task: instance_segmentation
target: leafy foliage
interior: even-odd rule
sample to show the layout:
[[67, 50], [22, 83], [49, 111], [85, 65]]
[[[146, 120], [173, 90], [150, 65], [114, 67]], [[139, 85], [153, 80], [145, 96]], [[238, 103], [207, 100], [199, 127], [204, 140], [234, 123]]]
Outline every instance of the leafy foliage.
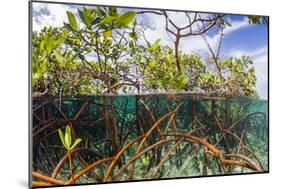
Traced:
[[71, 12], [68, 11], [66, 12], [68, 17], [69, 23], [69, 25], [71, 30], [78, 31], [78, 25], [76, 20], [74, 16]]
[[[175, 57], [175, 50], [171, 47], [161, 45], [161, 39], [151, 42], [145, 40], [147, 44], [143, 44], [139, 39], [145, 37], [137, 22], [135, 11], [122, 12], [117, 8], [112, 7], [108, 8], [84, 8], [78, 10], [78, 15], [82, 23], [78, 24], [78, 20], [73, 13], [67, 11], [68, 23], [64, 23], [64, 28], [45, 28], [38, 32], [34, 32], [33, 37], [33, 55], [32, 68], [33, 78], [32, 82], [34, 91], [44, 91], [44, 80], [50, 80], [49, 91], [49, 95], [70, 96], [99, 94], [104, 93], [131, 93], [171, 91], [185, 91], [209, 93], [221, 95], [228, 95], [257, 96], [255, 89], [256, 79], [255, 72], [252, 61], [248, 57], [244, 56], [240, 58], [230, 58], [219, 60], [215, 60], [209, 57], [205, 59], [196, 55], [188, 54], [179, 51]], [[231, 27], [227, 20], [220, 17], [216, 23], [221, 27]], [[250, 22], [258, 23], [261, 18], [249, 17]], [[181, 66], [181, 71], [178, 70], [178, 62]]]
[[268, 26], [269, 24], [269, 18], [265, 16], [248, 16], [249, 22], [251, 24], [259, 24], [257, 25], [263, 24]]
[[61, 141], [64, 147], [69, 151], [75, 148], [82, 140], [79, 138], [77, 138], [74, 142], [73, 144], [72, 142], [71, 129], [69, 125], [67, 125], [65, 129], [65, 133], [60, 129], [58, 130]]

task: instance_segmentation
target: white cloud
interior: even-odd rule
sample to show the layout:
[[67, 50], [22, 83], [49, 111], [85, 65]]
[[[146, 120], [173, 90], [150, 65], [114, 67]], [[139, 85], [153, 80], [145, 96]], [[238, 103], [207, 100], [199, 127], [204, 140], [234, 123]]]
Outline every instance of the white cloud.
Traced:
[[265, 46], [263, 47], [261, 47], [261, 48], [249, 51], [249, 50], [238, 49], [230, 51], [230, 53], [228, 53], [228, 57], [229, 56], [237, 58], [241, 57], [242, 55], [246, 55], [252, 57], [252, 58], [259, 57], [265, 54], [267, 54], [267, 47]]
[[255, 58], [253, 58], [254, 65], [255, 69], [255, 71], [257, 78], [256, 88], [259, 94], [262, 99], [267, 99], [268, 97], [268, 61], [268, 57], [267, 53], [263, 53], [265, 54], [259, 56]]
[[166, 45], [173, 46], [173, 42], [169, 37], [165, 28], [165, 20], [162, 16], [156, 15], [148, 14], [141, 18], [145, 19], [142, 21], [146, 23], [143, 24], [146, 24], [150, 26], [152, 28], [148, 28], [144, 33], [147, 40], [151, 43], [152, 43], [158, 39], [161, 38], [160, 44], [162, 45]]
[[[188, 25], [189, 21], [188, 18], [184, 12], [176, 11], [167, 11], [168, 16], [170, 20], [174, 22], [176, 26], [180, 27], [184, 27], [184, 26]], [[187, 14], [191, 17], [189, 18], [194, 18], [195, 14], [196, 13], [189, 13]]]
[[[181, 48], [184, 52], [191, 53], [197, 53], [201, 55], [209, 54], [209, 52], [207, 46], [205, 42], [201, 36], [194, 36], [191, 38], [184, 38], [181, 42]], [[229, 22], [231, 25], [230, 27], [226, 27], [223, 32], [224, 32], [224, 37], [231, 34], [232, 33], [246, 27], [250, 27], [251, 26], [248, 22], [246, 18], [244, 19], [239, 21], [235, 21], [229, 20]], [[218, 45], [220, 37], [220, 34], [210, 35], [206, 35], [205, 33], [205, 36], [208, 42], [212, 49], [217, 50]]]
[[[164, 17], [162, 16], [152, 14], [148, 14], [144, 17], [146, 24], [147, 24], [153, 27], [155, 29], [148, 29], [145, 31], [145, 35], [148, 41], [151, 42], [155, 41], [156, 39], [161, 38], [161, 45], [168, 45], [173, 47], [174, 46], [174, 42], [173, 41], [174, 38], [171, 34], [169, 37], [169, 35], [165, 28], [166, 24]], [[206, 54], [207, 50], [207, 47], [204, 41], [201, 36], [191, 36], [193, 37], [182, 38], [181, 37], [179, 49], [186, 53], [191, 53]], [[169, 17], [177, 26], [181, 27], [186, 26], [188, 22], [189, 23], [188, 19], [184, 13], [182, 12], [168, 12]], [[210, 36], [206, 35], [206, 37], [211, 46], [211, 47], [215, 47], [218, 41], [219, 37], [219, 35]], [[206, 18], [211, 15], [207, 14], [200, 14], [201, 18]], [[192, 28], [195, 32], [198, 28], [195, 24]], [[194, 13], [189, 13], [190, 17], [192, 18], [194, 17]], [[234, 22], [234, 25], [239, 24], [239, 22]], [[174, 31], [173, 27], [170, 26], [171, 30]], [[236, 27], [234, 28], [238, 29], [241, 27]], [[186, 32], [185, 30], [182, 34]]]
[[[181, 42], [181, 48], [184, 52], [191, 53], [196, 53], [202, 55], [210, 54], [210, 53], [205, 42], [201, 36], [192, 36], [192, 38], [184, 38]], [[223, 31], [224, 37], [230, 34], [243, 28], [250, 27], [250, 26], [246, 18], [244, 19], [239, 21], [235, 21], [229, 20], [229, 23], [231, 24], [230, 28], [228, 25]], [[216, 52], [220, 38], [220, 34], [209, 35], [205, 34], [205, 37], [212, 49]]]
[[231, 24], [231, 26], [224, 29], [224, 33], [225, 35], [241, 29], [244, 28], [249, 27], [254, 25], [250, 25], [247, 18], [246, 17], [242, 20], [236, 21], [229, 20], [230, 24]]
[[42, 3], [38, 3], [34, 2], [33, 5], [33, 30], [37, 31], [41, 29], [45, 26], [49, 26], [58, 27], [63, 26], [63, 22], [67, 22], [67, 18], [66, 11], [78, 12], [77, 11], [77, 9], [67, 5], [62, 4]]

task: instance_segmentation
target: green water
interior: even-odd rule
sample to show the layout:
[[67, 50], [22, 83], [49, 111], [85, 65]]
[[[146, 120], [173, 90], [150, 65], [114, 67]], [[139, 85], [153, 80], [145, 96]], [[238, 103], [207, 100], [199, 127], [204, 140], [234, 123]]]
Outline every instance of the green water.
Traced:
[[[140, 141], [138, 141], [124, 152], [113, 170], [109, 181], [119, 181], [156, 178], [168, 178], [213, 175], [244, 173], [257, 171], [244, 167], [229, 165], [221, 166], [218, 158], [212, 155], [203, 145], [191, 140], [182, 140], [161, 165], [159, 164], [176, 142], [182, 138], [178, 137], [173, 141], [173, 136], [163, 136], [163, 134], [190, 134], [207, 142], [219, 150], [224, 155], [226, 159], [235, 160], [243, 162], [243, 159], [227, 155], [232, 154], [238, 154], [249, 159], [257, 165], [264, 171], [268, 171], [268, 105], [267, 101], [241, 97], [237, 98], [216, 97], [194, 94], [157, 94], [153, 95], [140, 95], [118, 96], [113, 95], [72, 98], [49, 98], [33, 100], [33, 154], [34, 170], [46, 175], [50, 175], [66, 152], [60, 148], [61, 144], [57, 129], [64, 128], [67, 124], [72, 124], [76, 137], [83, 139], [78, 148], [85, 148], [79, 154], [88, 164], [107, 157], [115, 157], [124, 146], [143, 134], [150, 132], [139, 152], [145, 150], [161, 140], [171, 139], [171, 141], [147, 151], [135, 161], [135, 171], [130, 177], [131, 164], [115, 178], [111, 177], [135, 156]], [[97, 177], [89, 173], [84, 175], [78, 179], [76, 183], [89, 183], [102, 182], [109, 164], [96, 167]], [[74, 173], [78, 172], [85, 166], [78, 157], [73, 157]], [[63, 180], [68, 178], [68, 164], [65, 162], [57, 177]], [[153, 176], [153, 172], [159, 165], [159, 170]], [[152, 127], [162, 119], [153, 130], [149, 132]], [[176, 111], [168, 115], [171, 111]]]

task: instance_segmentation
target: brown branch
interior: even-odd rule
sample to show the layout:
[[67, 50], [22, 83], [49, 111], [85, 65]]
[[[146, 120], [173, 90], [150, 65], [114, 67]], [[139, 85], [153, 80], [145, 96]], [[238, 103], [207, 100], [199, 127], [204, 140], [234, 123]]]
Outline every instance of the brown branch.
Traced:
[[60, 108], [55, 104], [53, 104], [55, 107], [63, 117], [70, 127], [71, 128], [71, 132], [73, 136], [74, 140], [75, 139], [77, 135], [75, 130], [74, 129], [74, 128], [71, 121], [67, 117], [61, 109], [62, 108]]
[[214, 20], [212, 23], [202, 30], [201, 30], [196, 33], [197, 32], [182, 34], [180, 34], [180, 37], [182, 37], [195, 36], [200, 35], [206, 32], [212, 28], [212, 27], [216, 25], [216, 23]]
[[41, 108], [45, 108], [43, 107], [51, 103], [51, 101], [48, 101], [38, 106], [31, 110], [33, 111], [33, 112]]
[[89, 101], [86, 101], [79, 110], [76, 114], [74, 118], [73, 119], [74, 121], [78, 119], [80, 115], [87, 105], [89, 105]]
[[111, 86], [103, 92], [104, 94], [108, 93], [113, 89], [117, 88], [121, 86], [128, 86], [126, 85], [131, 86], [135, 86], [133, 87], [137, 88], [137, 84], [135, 83], [128, 83], [125, 82], [121, 83], [117, 83]]
[[[263, 169], [263, 168], [262, 164], [257, 156], [251, 148], [250, 148], [243, 143], [244, 142], [240, 140], [242, 139], [235, 134], [228, 130], [224, 129], [222, 131], [228, 134], [233, 136], [235, 138], [240, 142], [241, 142], [241, 144], [245, 150], [246, 150], [251, 153], [258, 162], [261, 168]], [[218, 142], [222, 139], [220, 138]]]
[[217, 17], [210, 19], [202, 19], [199, 15], [199, 18], [197, 18], [198, 14], [196, 13], [195, 13], [193, 21], [192, 21], [189, 19], [190, 24], [187, 25], [179, 29], [184, 30], [188, 28], [192, 28], [192, 25], [196, 23], [197, 22], [202, 22], [200, 23], [209, 22], [213, 22], [217, 20], [219, 18]]
[[173, 31], [169, 29], [169, 24], [168, 26], [169, 19], [167, 14], [164, 10], [163, 12], [163, 16], [164, 15], [166, 19], [165, 18], [166, 21], [165, 28], [167, 31], [175, 36], [177, 35], [177, 34], [173, 32]]
[[[74, 182], [75, 181], [83, 175], [83, 174], [92, 169], [98, 165], [104, 163], [108, 161], [110, 161], [114, 159], [114, 157], [107, 157], [109, 158], [105, 158], [97, 161], [93, 163], [77, 173], [74, 177], [73, 180], [74, 178]], [[68, 184], [73, 184], [73, 183], [72, 179], [70, 179], [64, 184], [70, 185]]]
[[180, 143], [181, 141], [182, 143], [183, 138], [179, 140], [178, 140], [169, 150], [160, 162], [154, 170], [151, 176], [151, 179], [153, 179], [156, 175], [160, 168], [168, 158], [174, 150]]
[[[175, 119], [173, 119], [172, 122], [174, 129], [175, 132], [177, 132], [177, 128]], [[168, 103], [167, 99], [165, 103], [168, 110], [170, 113], [171, 110], [168, 104]], [[167, 125], [168, 127], [166, 127], [165, 132], [166, 134], [168, 131], [169, 127], [169, 125]], [[176, 100], [176, 98], [173, 94], [172, 97], [171, 95], [172, 99]]]
[[34, 132], [33, 137], [34, 138], [40, 133], [44, 131], [46, 129], [53, 126], [57, 121], [58, 120], [55, 120], [50, 123], [46, 125], [45, 125], [37, 130], [37, 131]]
[[258, 165], [254, 164], [246, 163], [234, 160], [226, 160], [219, 149], [214, 146], [206, 141], [198, 137], [188, 134], [176, 134], [172, 133], [174, 134], [163, 134], [163, 136], [164, 136], [183, 137], [189, 140], [189, 141], [193, 141], [204, 146], [209, 150], [210, 150], [210, 154], [214, 156], [215, 157], [219, 158], [219, 160], [223, 163], [221, 164], [225, 164], [236, 165], [246, 167], [250, 169], [254, 170], [258, 172], [260, 172], [263, 170]]
[[[146, 111], [150, 117], [152, 121], [152, 125], [153, 124], [157, 121], [156, 120], [152, 112], [149, 108], [145, 103], [143, 100], [139, 100], [139, 101], [144, 107]], [[158, 132], [161, 133], [160, 127], [157, 125]]]
[[239, 158], [243, 160], [244, 160], [248, 165], [249, 163], [248, 168], [253, 168], [259, 172], [261, 172], [264, 170], [253, 161], [249, 158], [241, 154], [224, 154], [225, 157], [235, 157]]
[[137, 149], [136, 154], [139, 152], [142, 146], [146, 140], [150, 135], [155, 128], [159, 126], [159, 125], [166, 117], [171, 116], [170, 120], [169, 120], [168, 124], [171, 124], [171, 121], [169, 121], [173, 119], [173, 115], [177, 112], [181, 105], [181, 104], [179, 105], [175, 108], [176, 109], [168, 113], [163, 116], [155, 123], [154, 124], [147, 132], [142, 140], [139, 145]]
[[[144, 137], [140, 143], [137, 149], [135, 154], [137, 155], [140, 151], [142, 146], [143, 146], [144, 142], [145, 142], [152, 132], [156, 127], [160, 127], [158, 126], [166, 117], [171, 116], [169, 121], [168, 124], [171, 124], [171, 120], [172, 120], [174, 116], [173, 116], [178, 110], [180, 108], [181, 104], [179, 104], [175, 109], [175, 110], [168, 113], [161, 117], [145, 134]], [[131, 170], [129, 178], [131, 179], [133, 177], [135, 165], [135, 162], [134, 162]]]
[[[67, 153], [59, 162], [54, 170], [52, 174], [52, 178], [56, 178], [58, 173], [59, 173], [59, 171], [64, 163], [66, 162], [68, 158]], [[94, 153], [96, 157], [97, 155], [100, 159], [102, 156], [96, 152], [86, 148], [76, 148], [72, 150], [70, 152], [71, 156], [72, 155], [76, 153], [79, 153], [85, 151], [89, 151]]]
[[136, 138], [129, 143], [124, 146], [118, 153], [114, 158], [113, 160], [107, 169], [106, 172], [104, 179], [104, 182], [107, 182], [110, 175], [114, 167], [119, 160], [123, 153], [132, 145], [136, 142], [143, 137], [143, 136], [143, 135]]
[[33, 171], [32, 174], [32, 176], [36, 178], [50, 183], [53, 184], [63, 185], [65, 182], [61, 180], [55, 179], [41, 174]]
[[53, 186], [53, 184], [46, 183], [44, 182], [32, 181], [32, 187], [40, 187]]
[[[85, 159], [79, 154], [77, 154], [80, 161], [80, 163], [84, 164], [87, 168], [89, 165]], [[95, 180], [101, 180], [101, 178], [96, 174], [94, 170], [90, 169], [92, 170], [89, 170], [91, 173], [95, 178]]]
[[249, 117], [253, 115], [259, 115], [259, 114], [264, 116], [265, 118], [265, 113], [261, 112], [252, 112], [254, 113], [250, 113], [246, 115], [239, 119], [230, 126], [227, 130], [229, 131], [235, 127], [238, 123]]
[[173, 141], [177, 141], [180, 139], [178, 138], [174, 138], [170, 139], [167, 139], [161, 140], [153, 144], [145, 149], [141, 152], [135, 155], [128, 163], [124, 165], [114, 174], [113, 179], [114, 179], [124, 171], [129, 165], [133, 163], [140, 157], [148, 151], [154, 148], [159, 146], [160, 145]]
[[75, 183], [75, 181], [73, 177], [72, 163], [72, 161], [71, 156], [69, 151], [68, 150], [67, 154], [69, 162], [69, 169], [70, 179], [72, 179], [72, 183], [76, 184]]

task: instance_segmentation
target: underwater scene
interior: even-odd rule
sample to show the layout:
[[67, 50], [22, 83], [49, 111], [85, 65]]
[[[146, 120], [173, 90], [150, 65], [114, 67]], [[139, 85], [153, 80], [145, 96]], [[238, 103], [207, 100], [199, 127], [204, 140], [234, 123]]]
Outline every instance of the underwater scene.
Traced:
[[[268, 105], [266, 101], [244, 98], [230, 98], [191, 94], [158, 94], [154, 95], [104, 96], [82, 97], [84, 98], [43, 99], [33, 100], [33, 174], [35, 184], [40, 185], [40, 179], [43, 178], [50, 183], [43, 183], [48, 186], [66, 184], [92, 183], [152, 179], [215, 175], [262, 172], [268, 172]], [[60, 137], [59, 129], [64, 136]], [[74, 147], [68, 150], [67, 146]], [[80, 141], [77, 145], [74, 141]]]

